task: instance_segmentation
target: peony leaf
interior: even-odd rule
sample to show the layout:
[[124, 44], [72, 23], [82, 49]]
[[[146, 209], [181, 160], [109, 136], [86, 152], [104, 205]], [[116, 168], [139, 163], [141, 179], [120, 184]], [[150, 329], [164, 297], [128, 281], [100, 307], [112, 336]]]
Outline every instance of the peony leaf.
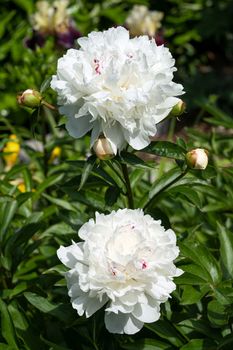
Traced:
[[87, 160], [84, 166], [80, 183], [78, 190], [79, 191], [80, 191], [86, 182], [95, 164], [96, 160], [97, 159], [95, 155], [91, 155]]
[[180, 244], [181, 252], [184, 256], [190, 259], [195, 263], [200, 266], [208, 273], [209, 277], [209, 283], [213, 283], [216, 284], [220, 282], [222, 277], [220, 267], [216, 259], [215, 258], [207, 248], [199, 243], [196, 242], [191, 245], [190, 243], [191, 242], [183, 244], [183, 243]]
[[224, 306], [217, 301], [215, 300], [213, 300], [208, 303], [207, 312], [208, 319], [209, 319], [211, 323], [215, 326], [220, 326], [218, 327], [224, 326], [227, 324], [228, 320], [228, 316], [225, 310], [225, 306]]
[[18, 208], [18, 204], [16, 200], [11, 200], [10, 198], [10, 200], [2, 204], [0, 215], [0, 241], [2, 241], [8, 228], [8, 227], [12, 220]]
[[173, 349], [170, 344], [154, 339], [146, 338], [144, 339], [137, 340], [133, 343], [129, 344], [122, 344], [121, 347], [122, 349], [129, 350], [136, 350], [134, 349], [141, 350], [171, 350]]
[[182, 350], [209, 350], [207, 349], [212, 350], [216, 349], [216, 344], [212, 341], [208, 339], [192, 339], [186, 344], [179, 349]]
[[152, 141], [149, 146], [148, 146], [141, 151], [143, 152], [156, 155], [161, 157], [165, 157], [174, 159], [179, 160], [185, 160], [185, 158], [186, 150], [182, 147], [174, 143], [167, 141]]
[[1, 329], [2, 335], [3, 337], [12, 348], [12, 350], [17, 350], [19, 349], [16, 341], [16, 336], [14, 327], [6, 304], [0, 299], [1, 320]]
[[170, 343], [175, 346], [180, 348], [184, 343], [184, 341], [183, 337], [176, 328], [175, 326], [168, 321], [164, 320], [160, 320], [156, 322], [151, 324], [145, 324], [145, 327], [161, 337], [161, 338], [165, 339]]
[[40, 87], [40, 93], [43, 94], [50, 86], [50, 85], [52, 78], [50, 75], [49, 77], [45, 78], [45, 79], [42, 83]]
[[230, 277], [233, 278], [233, 236], [232, 232], [228, 231], [224, 226], [219, 223], [217, 223], [218, 230], [220, 242], [220, 252], [221, 260], [226, 271], [228, 276], [226, 277]]
[[27, 292], [23, 294], [28, 301], [28, 302], [32, 304], [35, 308], [39, 309], [41, 312], [50, 314], [63, 322], [68, 323], [72, 321], [73, 317], [73, 311], [71, 307], [63, 303], [56, 304], [47, 300], [47, 299], [35, 293]]

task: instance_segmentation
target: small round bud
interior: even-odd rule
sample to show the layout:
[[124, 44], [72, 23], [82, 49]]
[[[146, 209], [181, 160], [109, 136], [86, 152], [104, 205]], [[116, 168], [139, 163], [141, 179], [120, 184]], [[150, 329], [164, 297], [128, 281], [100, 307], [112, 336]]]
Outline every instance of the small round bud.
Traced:
[[104, 137], [100, 137], [95, 143], [93, 147], [93, 149], [97, 157], [102, 160], [107, 160], [112, 159], [115, 155], [113, 151], [112, 147], [108, 140]]
[[179, 116], [183, 114], [185, 110], [186, 106], [185, 102], [180, 99], [178, 103], [173, 107], [170, 113], [171, 116]]
[[26, 89], [22, 94], [17, 96], [17, 100], [20, 105], [31, 108], [36, 108], [40, 106], [41, 104], [42, 98], [41, 94], [37, 91], [32, 89]]
[[203, 170], [207, 167], [208, 163], [208, 151], [204, 149], [197, 148], [188, 152], [186, 155], [186, 160], [189, 167], [193, 169], [198, 169]]

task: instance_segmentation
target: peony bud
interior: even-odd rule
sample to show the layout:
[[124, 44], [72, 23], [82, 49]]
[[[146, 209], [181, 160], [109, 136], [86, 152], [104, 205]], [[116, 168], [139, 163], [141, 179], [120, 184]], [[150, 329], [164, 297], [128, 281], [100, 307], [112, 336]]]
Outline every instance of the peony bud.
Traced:
[[94, 152], [95, 152], [97, 157], [102, 160], [107, 160], [112, 159], [115, 155], [113, 151], [112, 147], [108, 140], [104, 137], [100, 137], [95, 143], [93, 147]]
[[207, 167], [208, 163], [208, 151], [207, 151], [204, 149], [197, 148], [188, 152], [186, 155], [187, 164], [188, 164], [190, 168], [203, 170]]
[[41, 104], [42, 98], [41, 94], [37, 91], [32, 89], [26, 89], [22, 94], [17, 96], [17, 100], [20, 105], [25, 106], [31, 108], [36, 108], [40, 106]]
[[186, 106], [185, 102], [180, 99], [178, 103], [173, 107], [170, 113], [171, 116], [179, 116], [183, 114], [185, 110]]

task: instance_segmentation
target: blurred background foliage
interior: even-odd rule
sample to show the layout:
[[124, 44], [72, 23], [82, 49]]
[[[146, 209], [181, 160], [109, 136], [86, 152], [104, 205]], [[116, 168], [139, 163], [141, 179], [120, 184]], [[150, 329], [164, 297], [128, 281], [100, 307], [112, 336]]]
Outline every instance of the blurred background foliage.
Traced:
[[[150, 9], [164, 12], [162, 23], [162, 32], [165, 42], [176, 59], [176, 80], [184, 85], [186, 92], [187, 111], [177, 124], [175, 133], [175, 118], [161, 144], [154, 143], [150, 155], [123, 153], [111, 162], [98, 161], [90, 152], [88, 136], [81, 140], [74, 140], [64, 132], [64, 121], [55, 113], [42, 106], [39, 114], [26, 108], [19, 108], [16, 101], [17, 92], [30, 88], [41, 89], [48, 102], [54, 103], [55, 96], [45, 80], [55, 72], [57, 60], [65, 51], [52, 35], [47, 36], [43, 46], [30, 49], [26, 46], [26, 40], [34, 35], [29, 17], [36, 11], [35, 1], [25, 0], [5, 0], [0, 2], [0, 92], [0, 171], [0, 308], [1, 320], [0, 349], [7, 350], [54, 350], [107, 350], [111, 349], [168, 350], [230, 350], [233, 343], [232, 283], [233, 277], [233, 168], [232, 117], [233, 95], [232, 77], [233, 43], [233, 3], [229, 0], [210, 0], [122, 1], [118, 0], [94, 1], [70, 1], [70, 15], [81, 34], [86, 35], [92, 30], [106, 29], [110, 26], [123, 25], [131, 8], [136, 4], [147, 5]], [[186, 273], [175, 280], [178, 287], [172, 298], [163, 306], [161, 320], [146, 327], [134, 337], [110, 335], [104, 328], [102, 310], [90, 319], [80, 318], [71, 307], [67, 293], [65, 282], [61, 275], [63, 269], [56, 257], [56, 251], [60, 244], [69, 245], [71, 239], [78, 240], [77, 232], [80, 226], [98, 211], [107, 213], [112, 209], [126, 206], [126, 185], [119, 174], [119, 162], [127, 164], [136, 207], [142, 207], [156, 219], [160, 218], [165, 227], [171, 227], [177, 234], [181, 252], [177, 263]], [[183, 176], [184, 153], [195, 147], [203, 147], [209, 151], [210, 159], [209, 166], [205, 171], [191, 170]]]

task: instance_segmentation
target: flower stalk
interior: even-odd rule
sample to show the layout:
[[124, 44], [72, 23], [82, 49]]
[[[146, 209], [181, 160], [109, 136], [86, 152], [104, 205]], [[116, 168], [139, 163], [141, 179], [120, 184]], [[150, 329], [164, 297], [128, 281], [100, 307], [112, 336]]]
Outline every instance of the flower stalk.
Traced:
[[126, 193], [128, 201], [128, 208], [130, 209], [134, 209], [134, 203], [132, 191], [129, 177], [127, 165], [125, 164], [121, 164], [122, 171], [125, 181], [126, 189], [127, 193]]

